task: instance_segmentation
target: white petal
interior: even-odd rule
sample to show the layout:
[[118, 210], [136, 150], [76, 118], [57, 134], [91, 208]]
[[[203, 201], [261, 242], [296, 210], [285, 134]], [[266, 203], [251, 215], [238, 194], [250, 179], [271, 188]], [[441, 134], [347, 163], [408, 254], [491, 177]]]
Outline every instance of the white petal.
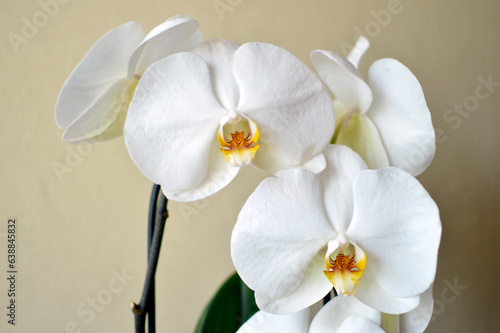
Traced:
[[325, 270], [325, 252], [322, 248], [314, 257], [309, 264], [299, 285], [293, 292], [280, 298], [272, 297], [256, 292], [255, 297], [257, 305], [268, 312], [280, 314], [291, 313], [301, 310], [305, 307], [309, 307], [323, 298], [332, 290], [332, 285], [322, 272]]
[[285, 315], [279, 315], [271, 314], [261, 310], [254, 314], [236, 333], [275, 333], [279, 332], [296, 333], [307, 333], [307, 329], [309, 324], [309, 307], [299, 312]]
[[195, 47], [201, 43], [203, 42], [203, 37], [201, 31], [199, 27], [192, 35], [183, 42], [180, 43], [177, 47], [176, 51], [179, 52], [190, 51]]
[[130, 106], [124, 129], [125, 141], [131, 157], [142, 172], [152, 181], [163, 186], [165, 192], [185, 190], [191, 189], [201, 184], [206, 177], [209, 164], [211, 148], [219, 126], [219, 120], [225, 113], [213, 94], [208, 66], [200, 57], [191, 53], [178, 53], [159, 61], [152, 65], [140, 80]]
[[140, 42], [145, 34], [143, 29], [137, 22], [128, 22], [108, 32], [97, 41], [73, 71], [63, 86], [57, 101], [55, 109], [55, 118], [57, 125], [61, 128], [65, 128], [70, 125], [87, 110], [118, 80], [127, 77], [127, 66], [129, 59], [135, 48]]
[[319, 176], [323, 186], [325, 207], [330, 221], [337, 232], [341, 233], [345, 233], [352, 218], [354, 201], [353, 196], [352, 184], [357, 174], [361, 171], [367, 169], [366, 165], [359, 155], [354, 152], [348, 147], [339, 145], [329, 145], [324, 152], [327, 162], [327, 167]]
[[358, 69], [360, 60], [361, 60], [365, 53], [368, 49], [370, 45], [369, 40], [362, 36], [360, 36], [356, 42], [355, 46], [354, 46], [347, 57], [347, 60], [352, 63], [355, 68]]
[[294, 165], [299, 165], [323, 150], [333, 135], [334, 123], [333, 107], [328, 93], [317, 76], [303, 63], [287, 51], [274, 45], [261, 43], [248, 43], [241, 46], [236, 52], [234, 58], [234, 73], [240, 89], [240, 102], [237, 110], [242, 112], [256, 123], [260, 131], [269, 133], [269, 140], [260, 145], [271, 145], [276, 154], [285, 164]]
[[367, 258], [367, 264], [361, 280], [361, 282], [356, 292], [355, 297], [363, 303], [384, 313], [397, 314], [404, 313], [410, 311], [416, 307], [420, 300], [420, 295], [409, 297], [397, 297], [390, 294], [382, 287], [377, 279], [376, 273], [371, 261]]
[[[142, 75], [150, 65], [157, 61], [174, 53], [185, 49], [183, 43], [197, 32], [198, 28], [198, 22], [190, 17], [184, 16], [177, 16], [169, 19], [152, 30], [137, 47], [128, 64], [128, 75], [131, 79], [135, 74]], [[202, 36], [198, 35], [197, 39]]]
[[314, 173], [317, 174], [324, 170], [326, 167], [326, 159], [323, 153], [321, 153], [314, 156], [302, 164], [301, 167]]
[[367, 333], [365, 332], [374, 333], [385, 333], [383, 329], [372, 321], [357, 317], [348, 317], [343, 323], [337, 332], [338, 333]]
[[[353, 296], [336, 296], [325, 305], [321, 309], [316, 315], [313, 320], [308, 333], [338, 332], [337, 331], [349, 317], [358, 317], [371, 322], [378, 326], [381, 322], [381, 313], [373, 308], [369, 307], [362, 303]], [[359, 331], [363, 333], [368, 331]]]
[[435, 203], [419, 182], [409, 174], [397, 168], [387, 167], [375, 171], [369, 170], [362, 171], [356, 178], [353, 186], [354, 194], [354, 212], [352, 222], [347, 232], [348, 238], [354, 240], [365, 252], [367, 256], [367, 266], [371, 265], [382, 288], [393, 295], [400, 297], [408, 297], [417, 295], [428, 289], [434, 279], [437, 261], [437, 254], [441, 233], [441, 225], [438, 209]]
[[269, 145], [263, 144], [266, 138], [261, 135], [259, 141], [261, 145], [252, 163], [253, 166], [263, 171], [268, 173], [275, 174], [280, 171], [285, 169], [294, 168], [302, 168], [310, 171], [317, 174], [325, 169], [326, 165], [326, 161], [323, 153], [320, 153], [303, 162], [300, 166], [294, 166], [287, 164], [277, 156], [273, 148]]
[[377, 127], [384, 143], [391, 165], [401, 168], [415, 176], [424, 171], [433, 159], [435, 151], [435, 135], [430, 115], [421, 86], [415, 76], [404, 65], [393, 59], [382, 59], [373, 63], [369, 70], [369, 83], [373, 93], [373, 103], [367, 114]]
[[389, 166], [389, 161], [382, 141], [377, 129], [367, 116], [359, 113], [346, 114], [341, 120], [342, 124], [338, 125], [339, 130], [334, 136], [334, 143], [350, 147], [360, 155], [371, 169], [377, 169], [385, 166]]
[[[261, 297], [268, 299], [284, 297], [291, 294], [301, 283], [308, 266], [319, 250], [325, 246], [329, 239], [334, 238], [335, 233], [326, 218], [321, 198], [322, 190], [318, 178], [312, 173], [306, 170], [298, 169], [293, 169], [280, 172], [276, 177], [271, 177], [264, 180], [246, 202], [238, 216], [238, 220], [233, 230], [231, 242], [231, 254], [235, 267], [243, 281]], [[319, 270], [317, 274], [324, 275], [323, 271]]]
[[239, 100], [239, 89], [233, 74], [232, 64], [235, 52], [239, 46], [237, 43], [225, 40], [210, 40], [201, 44], [191, 51], [203, 58], [209, 66], [211, 74], [214, 90], [219, 99], [221, 104], [228, 110], [236, 110]]
[[311, 53], [310, 57], [314, 67], [321, 78], [334, 96], [334, 100], [343, 104], [345, 108], [358, 108], [361, 113], [366, 112], [372, 102], [372, 93], [369, 86], [366, 84], [357, 70], [349, 61], [340, 55], [329, 51], [316, 50]]
[[295, 167], [291, 165], [284, 162], [276, 153], [272, 145], [272, 138], [274, 135], [267, 128], [262, 131], [259, 129], [260, 136], [259, 139], [260, 146], [252, 162], [252, 165], [260, 170], [271, 174], [275, 174], [279, 171]]
[[193, 188], [185, 190], [170, 190], [166, 188], [161, 188], [166, 197], [172, 200], [180, 202], [186, 202], [199, 200], [207, 197], [217, 192], [229, 184], [236, 176], [240, 169], [239, 167], [232, 166], [231, 164], [226, 162], [222, 156], [219, 150], [218, 140], [215, 137], [211, 147], [206, 176], [204, 180], [200, 184]]
[[63, 140], [74, 144], [81, 143], [87, 143], [103, 141], [120, 136], [123, 132], [123, 127], [127, 113], [128, 108], [134, 92], [137, 81], [125, 78], [115, 82], [89, 109], [72, 123], [65, 131], [62, 138]]
[[399, 316], [400, 330], [401, 333], [419, 333], [424, 332], [428, 325], [431, 319], [433, 311], [434, 305], [432, 286], [426, 291], [420, 295], [420, 302], [418, 306], [413, 310], [407, 313], [405, 313]]

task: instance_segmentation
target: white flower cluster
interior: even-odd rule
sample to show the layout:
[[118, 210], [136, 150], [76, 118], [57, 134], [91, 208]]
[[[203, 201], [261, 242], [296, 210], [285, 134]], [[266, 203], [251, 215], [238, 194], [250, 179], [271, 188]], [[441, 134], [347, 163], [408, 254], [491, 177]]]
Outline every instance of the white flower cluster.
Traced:
[[[232, 234], [231, 253], [236, 270], [244, 282], [254, 291], [259, 310], [238, 332], [423, 332], [431, 318], [412, 322], [410, 314], [422, 307], [432, 307], [432, 285], [435, 276], [441, 229], [438, 207], [414, 176], [424, 171], [433, 158], [435, 150], [434, 132], [429, 111], [419, 82], [405, 66], [393, 59], [380, 59], [370, 66], [367, 84], [356, 69], [369, 44], [361, 37], [347, 59], [333, 52], [318, 50], [311, 52], [311, 60], [318, 75], [292, 54], [277, 46], [264, 43], [237, 44], [226, 40], [203, 41], [196, 20], [180, 15], [170, 19], [146, 35], [140, 25], [132, 21], [110, 31], [97, 42], [69, 77], [62, 89], [55, 110], [56, 123], [65, 130], [63, 140], [74, 143], [84, 143], [113, 138], [123, 133], [130, 156], [147, 178], [160, 185], [167, 198], [179, 201], [194, 201], [215, 193], [227, 185], [243, 166], [252, 165], [270, 174], [255, 190], [240, 212]], [[338, 295], [325, 305], [310, 323], [308, 308], [333, 291]], [[215, 181], [222, 172], [226, 182]]]

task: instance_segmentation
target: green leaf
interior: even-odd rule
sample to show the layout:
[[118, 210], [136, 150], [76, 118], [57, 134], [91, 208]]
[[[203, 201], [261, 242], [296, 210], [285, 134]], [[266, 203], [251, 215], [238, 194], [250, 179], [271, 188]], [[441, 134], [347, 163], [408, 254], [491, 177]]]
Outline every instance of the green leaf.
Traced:
[[194, 333], [235, 333], [243, 323], [244, 323], [255, 313], [259, 310], [255, 303], [254, 292], [243, 283], [236, 272], [224, 283], [202, 313]]

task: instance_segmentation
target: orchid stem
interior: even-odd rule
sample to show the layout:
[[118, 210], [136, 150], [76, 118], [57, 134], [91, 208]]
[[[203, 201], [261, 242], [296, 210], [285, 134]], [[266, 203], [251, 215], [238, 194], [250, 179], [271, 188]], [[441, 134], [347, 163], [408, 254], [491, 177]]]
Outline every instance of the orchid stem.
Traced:
[[146, 313], [148, 316], [148, 333], [155, 333], [155, 276], [164, 229], [168, 216], [167, 205], [168, 201], [166, 197], [161, 193], [159, 185], [155, 185], [152, 190], [148, 222], [148, 267], [141, 300], [139, 304], [133, 304], [132, 311], [135, 317], [135, 333], [145, 333]]
[[331, 291], [326, 295], [324, 296], [323, 301], [323, 305], [326, 305], [331, 299]]
[[[150, 201], [148, 220], [148, 242], [147, 251], [148, 261], [149, 261], [153, 239], [155, 224], [154, 224], [157, 208], [157, 203], [159, 194], [161, 190], [161, 186], [157, 184], [154, 184], [151, 194]], [[156, 329], [155, 322], [155, 279], [153, 275], [151, 286], [150, 297], [147, 302], [148, 324], [148, 332], [154, 333]]]
[[325, 305], [330, 301], [332, 297], [332, 293], [333, 293], [333, 297], [336, 297], [337, 296], [337, 292], [336, 292], [335, 288], [332, 288], [332, 289], [328, 294], [324, 296], [323, 301], [323, 305]]

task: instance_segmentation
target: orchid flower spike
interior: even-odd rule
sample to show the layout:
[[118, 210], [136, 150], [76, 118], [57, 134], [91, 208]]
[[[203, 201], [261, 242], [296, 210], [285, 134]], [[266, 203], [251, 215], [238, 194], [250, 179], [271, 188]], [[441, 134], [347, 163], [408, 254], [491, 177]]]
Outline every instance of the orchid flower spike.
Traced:
[[423, 172], [431, 162], [435, 153], [435, 134], [430, 115], [421, 86], [409, 69], [396, 60], [387, 58], [378, 60], [371, 65], [368, 73], [369, 79], [368, 84], [363, 80], [357, 68], [359, 62], [369, 47], [369, 42], [364, 37], [360, 37], [347, 59], [338, 54], [328, 51], [316, 50], [311, 53], [310, 58], [317, 72], [333, 95], [335, 108], [336, 126], [331, 143], [346, 145], [361, 155], [369, 167], [374, 169], [386, 166], [396, 166], [416, 176]]
[[305, 169], [292, 169], [282, 171], [262, 182], [243, 206], [232, 233], [231, 244], [231, 254], [236, 270], [242, 279], [255, 293], [257, 305], [265, 311], [278, 314], [297, 312], [319, 301], [334, 288], [338, 295], [352, 295], [367, 306], [389, 314], [401, 314], [414, 309], [420, 302], [420, 294], [429, 288], [435, 277], [438, 250], [441, 234], [441, 224], [437, 206], [419, 182], [409, 174], [399, 168], [387, 167], [376, 170], [369, 170], [361, 158], [349, 148], [341, 145], [330, 145], [324, 152], [327, 162], [327, 168], [317, 175]]
[[117, 137], [122, 134], [128, 107], [140, 78], [148, 67], [156, 61], [176, 52], [189, 50], [203, 41], [198, 26], [198, 22], [187, 16], [175, 16], [155, 28], [146, 37], [144, 30], [140, 24], [132, 21], [111, 30], [99, 39], [73, 71], [63, 86], [57, 101], [55, 109], [55, 119], [57, 124], [61, 129], [65, 129], [62, 139], [67, 142], [75, 144], [82, 144], [108, 140]]
[[227, 40], [211, 40], [201, 44], [190, 52], [177, 53], [153, 64], [145, 73], [136, 90], [124, 128], [125, 141], [131, 157], [145, 176], [155, 183], [160, 184], [165, 195], [174, 201], [193, 201], [209, 196], [226, 186], [236, 175], [241, 166], [251, 165], [271, 173], [290, 167], [305, 167], [319, 173], [326, 165], [322, 152], [328, 144], [334, 129], [334, 117], [333, 106], [328, 92], [314, 72], [289, 52], [277, 46], [263, 43], [248, 43], [241, 46]]

